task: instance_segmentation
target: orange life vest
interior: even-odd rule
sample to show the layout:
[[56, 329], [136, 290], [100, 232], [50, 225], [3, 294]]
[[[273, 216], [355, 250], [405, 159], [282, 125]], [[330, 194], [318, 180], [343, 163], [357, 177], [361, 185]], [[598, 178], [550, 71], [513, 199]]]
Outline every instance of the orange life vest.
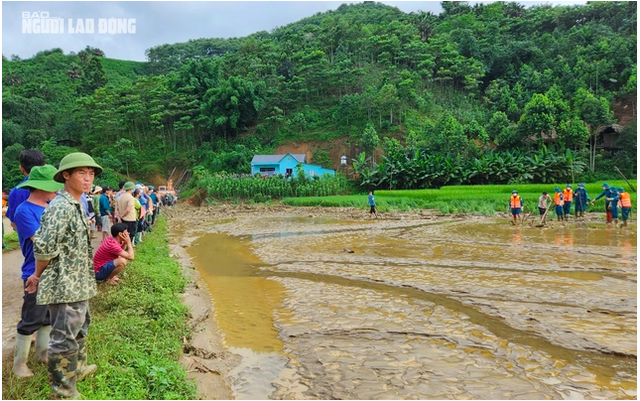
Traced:
[[564, 205], [564, 201], [560, 192], [556, 192], [554, 196], [554, 202], [556, 206], [562, 206]]
[[620, 198], [621, 206], [623, 207], [630, 208], [631, 206], [631, 201], [630, 194], [627, 192], [622, 192], [624, 193], [620, 193]]
[[521, 208], [522, 202], [521, 203], [521, 198], [518, 196], [512, 196], [510, 199], [510, 207], [515, 209], [516, 208]]
[[564, 201], [567, 202], [572, 202], [573, 198], [573, 190], [571, 189], [565, 189], [564, 191], [563, 189]]

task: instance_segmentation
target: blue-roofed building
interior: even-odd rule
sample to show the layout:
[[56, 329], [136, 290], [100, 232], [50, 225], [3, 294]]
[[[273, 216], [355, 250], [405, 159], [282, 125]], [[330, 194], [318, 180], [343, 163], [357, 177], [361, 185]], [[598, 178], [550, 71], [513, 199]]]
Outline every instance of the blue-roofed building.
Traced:
[[274, 176], [280, 174], [284, 176], [295, 176], [296, 172], [296, 165], [301, 164], [306, 175], [311, 176], [321, 176], [328, 174], [335, 176], [335, 170], [324, 168], [318, 165], [306, 164], [306, 154], [294, 154], [289, 153], [277, 155], [254, 155], [251, 164], [251, 175], [259, 173], [263, 176]]

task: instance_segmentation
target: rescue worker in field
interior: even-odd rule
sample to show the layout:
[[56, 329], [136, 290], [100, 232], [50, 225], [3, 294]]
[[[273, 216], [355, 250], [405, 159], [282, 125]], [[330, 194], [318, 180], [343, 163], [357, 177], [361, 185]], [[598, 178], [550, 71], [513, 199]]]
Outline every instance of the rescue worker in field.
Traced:
[[608, 184], [606, 183], [602, 183], [603, 192], [599, 195], [592, 201], [591, 202], [592, 205], [598, 200], [603, 197], [605, 197], [605, 204], [606, 220], [607, 224], [611, 224], [612, 220], [611, 209], [611, 204], [608, 198], [611, 198], [611, 191]]
[[631, 205], [632, 207], [630, 193], [625, 192], [624, 188], [620, 187], [618, 189], [619, 199], [620, 197], [621, 213], [622, 223], [624, 227], [627, 227], [627, 222], [630, 216], [631, 210]]
[[563, 194], [560, 188], [556, 187], [554, 190], [555, 194], [554, 195], [554, 201], [556, 216], [557, 214], [558, 221], [564, 220], [565, 219], [564, 212], [564, 199]]
[[585, 188], [585, 183], [579, 183], [577, 188], [574, 193], [575, 213], [575, 217], [584, 217], [584, 213], [586, 212], [586, 207], [590, 200], [588, 197], [587, 192]]
[[571, 214], [571, 207], [573, 200], [573, 195], [574, 195], [571, 184], [567, 184], [565, 189], [563, 191], [563, 197], [564, 201], [563, 212], [565, 220], [568, 220]]
[[54, 176], [54, 180], [65, 185], [58, 195], [53, 199], [42, 215], [40, 228], [35, 233], [33, 243], [36, 266], [35, 273], [27, 278], [26, 291], [31, 294], [37, 291], [37, 305], [48, 305], [51, 321], [51, 331], [48, 346], [48, 375], [54, 398], [78, 398], [82, 395], [77, 391], [76, 384], [97, 369], [96, 365], [87, 365], [87, 350], [86, 341], [90, 322], [89, 299], [95, 296], [97, 292], [93, 263], [91, 242], [90, 225], [80, 202], [80, 197], [90, 190], [95, 176], [102, 172], [102, 168], [86, 153], [72, 153], [63, 158]]
[[612, 186], [611, 186], [609, 190], [610, 196], [605, 200], [609, 201], [610, 205], [610, 209], [612, 222], [615, 225], [619, 224], [618, 223], [618, 210], [619, 196], [616, 187]]
[[513, 221], [512, 224], [516, 224], [518, 216], [522, 213], [523, 205], [522, 198], [518, 195], [518, 191], [514, 189], [510, 198], [509, 202], [509, 206], [511, 213], [513, 217]]

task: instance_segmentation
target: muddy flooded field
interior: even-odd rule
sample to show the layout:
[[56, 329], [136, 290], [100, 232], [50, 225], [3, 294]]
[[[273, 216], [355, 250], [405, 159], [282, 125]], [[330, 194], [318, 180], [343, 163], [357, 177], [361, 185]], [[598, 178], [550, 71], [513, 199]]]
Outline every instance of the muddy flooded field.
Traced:
[[231, 373], [232, 388], [237, 399], [335, 399], [636, 399], [637, 395], [637, 226], [623, 230], [598, 224], [557, 226], [543, 229], [511, 226], [503, 219], [409, 217], [368, 220], [352, 216], [311, 215], [303, 209], [292, 209], [270, 213], [251, 212], [228, 215], [200, 215], [197, 221], [175, 226], [175, 235], [190, 239], [188, 251], [213, 297], [216, 322], [229, 350], [243, 358]]

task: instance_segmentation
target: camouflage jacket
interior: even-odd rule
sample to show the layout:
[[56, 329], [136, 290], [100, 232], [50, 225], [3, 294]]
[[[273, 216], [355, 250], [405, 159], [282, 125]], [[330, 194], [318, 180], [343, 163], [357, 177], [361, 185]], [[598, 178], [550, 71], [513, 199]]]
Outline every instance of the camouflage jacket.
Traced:
[[37, 294], [37, 304], [41, 305], [77, 302], [87, 300], [96, 295], [97, 290], [93, 266], [91, 240], [89, 223], [80, 203], [67, 192], [63, 190], [51, 202], [42, 215], [40, 227], [34, 235], [34, 255], [36, 260], [50, 261], [40, 278]]

